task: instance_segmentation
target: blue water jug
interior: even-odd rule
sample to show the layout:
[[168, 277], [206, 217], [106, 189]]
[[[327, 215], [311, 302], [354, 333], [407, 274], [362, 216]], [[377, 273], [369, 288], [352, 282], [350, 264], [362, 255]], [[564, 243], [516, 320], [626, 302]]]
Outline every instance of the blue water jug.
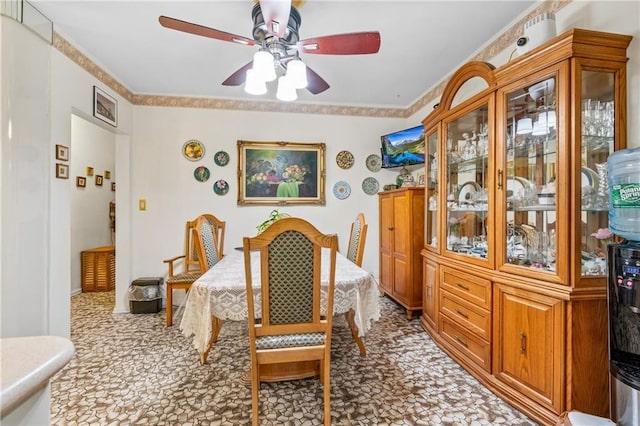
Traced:
[[621, 237], [631, 241], [640, 241], [640, 147], [632, 149], [627, 149], [614, 152], [608, 157], [607, 166], [610, 205], [609, 214], [609, 226], [612, 232]]

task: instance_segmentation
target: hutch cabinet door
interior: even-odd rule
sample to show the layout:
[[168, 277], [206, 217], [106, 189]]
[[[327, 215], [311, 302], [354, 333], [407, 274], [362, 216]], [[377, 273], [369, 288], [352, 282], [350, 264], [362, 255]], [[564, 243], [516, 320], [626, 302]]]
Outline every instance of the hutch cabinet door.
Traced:
[[503, 285], [495, 284], [494, 292], [494, 375], [500, 380], [540, 403], [554, 409], [557, 413], [561, 412], [563, 402], [562, 397], [564, 385], [564, 357], [563, 330], [564, 307], [562, 300], [556, 299]]
[[393, 273], [394, 233], [393, 228], [394, 224], [393, 201], [391, 194], [379, 195], [380, 247], [380, 285], [382, 290], [386, 293], [391, 293], [393, 289]]
[[425, 259], [423, 266], [423, 316], [424, 319], [432, 330], [436, 331], [437, 317], [436, 319], [437, 312], [436, 305], [439, 291], [438, 278], [438, 267], [436, 263]]
[[446, 161], [445, 180], [440, 187], [446, 192], [446, 201], [444, 242], [445, 256], [456, 258], [464, 262], [492, 268], [493, 264], [491, 243], [493, 239], [492, 213], [493, 211], [491, 197], [493, 152], [490, 140], [490, 126], [492, 115], [493, 95], [476, 101], [461, 111], [453, 113], [444, 125], [446, 140]]
[[568, 150], [569, 144], [567, 120], [557, 118], [567, 116], [568, 64], [565, 62], [515, 82], [498, 91], [498, 136], [502, 143], [498, 152], [497, 174], [498, 208], [500, 235], [496, 242], [499, 269], [507, 272], [564, 284], [568, 284], [568, 269], [570, 232], [569, 221], [570, 206], [568, 189], [571, 181]]
[[425, 193], [426, 203], [425, 210], [424, 243], [426, 249], [439, 252], [438, 241], [439, 232], [438, 231], [438, 205], [440, 204], [439, 195], [439, 178], [438, 165], [440, 161], [439, 136], [438, 126], [427, 132], [426, 140], [425, 175]]
[[609, 191], [607, 177], [607, 158], [613, 151], [626, 147], [624, 136], [626, 96], [626, 78], [623, 66], [599, 60], [577, 59], [575, 63], [576, 87], [576, 143], [575, 152], [579, 154], [579, 160], [574, 169], [574, 176], [578, 189], [575, 202], [579, 209], [577, 215], [580, 219], [575, 221], [575, 232], [577, 237], [574, 266], [578, 269], [574, 272], [583, 282], [601, 283], [607, 274], [606, 245], [615, 239], [609, 228]]

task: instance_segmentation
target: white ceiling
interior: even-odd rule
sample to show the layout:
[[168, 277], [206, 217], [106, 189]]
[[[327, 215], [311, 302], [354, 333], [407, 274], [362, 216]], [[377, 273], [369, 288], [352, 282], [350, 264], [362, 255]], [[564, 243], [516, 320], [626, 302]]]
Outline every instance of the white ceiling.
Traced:
[[[454, 70], [495, 35], [501, 32], [536, 2], [523, 0], [481, 1], [339, 1], [307, 0], [298, 8], [302, 17], [300, 39], [335, 34], [362, 31], [379, 31], [382, 35], [380, 53], [372, 55], [340, 56], [302, 54], [302, 59], [332, 86], [317, 96], [300, 89], [298, 102], [339, 105], [407, 107], [422, 96], [424, 92]], [[32, 4], [53, 21], [55, 31], [136, 94], [172, 95], [253, 100], [264, 98], [272, 101], [275, 96], [275, 82], [269, 89], [269, 93], [259, 98], [246, 94], [241, 86], [235, 87], [222, 86], [221, 82], [236, 70], [250, 61], [257, 47], [240, 45], [202, 37], [164, 28], [158, 23], [158, 16], [165, 15], [250, 38], [253, 25], [251, 18], [252, 0], [220, 1], [165, 1], [30, 0]]]

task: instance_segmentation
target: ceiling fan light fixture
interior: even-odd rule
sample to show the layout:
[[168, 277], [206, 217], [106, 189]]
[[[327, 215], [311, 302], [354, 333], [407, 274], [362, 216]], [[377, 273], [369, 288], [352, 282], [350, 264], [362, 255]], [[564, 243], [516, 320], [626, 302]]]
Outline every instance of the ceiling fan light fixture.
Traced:
[[287, 65], [286, 77], [287, 77], [295, 89], [302, 89], [306, 88], [308, 84], [307, 77], [307, 68], [303, 61], [297, 58], [290, 61]]
[[292, 84], [288, 77], [284, 76], [280, 76], [278, 80], [278, 86], [276, 96], [277, 99], [287, 102], [294, 101], [297, 99], [297, 95], [295, 87]]
[[517, 125], [517, 129], [516, 134], [520, 135], [531, 134], [533, 130], [533, 123], [531, 118], [523, 118], [518, 120]]
[[254, 54], [253, 61], [253, 69], [256, 70], [258, 76], [266, 82], [272, 81], [276, 79], [275, 65], [273, 56], [268, 50], [262, 49]]
[[248, 69], [246, 75], [246, 81], [244, 90], [248, 93], [254, 95], [262, 95], [267, 93], [267, 89], [265, 81], [258, 75], [255, 69]]

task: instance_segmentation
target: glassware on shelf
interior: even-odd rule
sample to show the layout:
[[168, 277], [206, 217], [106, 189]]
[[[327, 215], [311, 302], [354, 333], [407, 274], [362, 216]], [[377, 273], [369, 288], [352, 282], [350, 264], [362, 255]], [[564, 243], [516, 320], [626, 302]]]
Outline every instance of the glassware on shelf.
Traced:
[[595, 165], [597, 170], [598, 178], [598, 183], [597, 196], [595, 204], [595, 209], [608, 209], [609, 205], [609, 193], [608, 180], [607, 163], [599, 163]]

